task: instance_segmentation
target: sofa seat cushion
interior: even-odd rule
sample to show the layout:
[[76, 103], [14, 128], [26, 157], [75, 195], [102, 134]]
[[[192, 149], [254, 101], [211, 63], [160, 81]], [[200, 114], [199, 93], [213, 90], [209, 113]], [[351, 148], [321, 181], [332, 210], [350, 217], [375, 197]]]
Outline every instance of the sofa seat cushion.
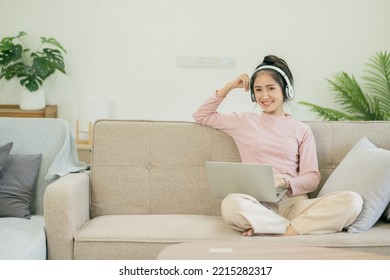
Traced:
[[224, 223], [221, 216], [197, 215], [108, 215], [97, 217], [89, 221], [75, 236], [75, 246], [74, 259], [155, 259], [160, 251], [165, 247], [172, 244], [197, 240], [229, 239], [234, 237], [237, 233]]
[[42, 260], [46, 259], [46, 247], [45, 224], [43, 216], [33, 215], [31, 219], [17, 218], [0, 218], [0, 259], [5, 260], [31, 260], [38, 259]]
[[88, 222], [81, 231], [76, 234], [76, 241], [103, 241], [146, 242], [171, 242], [173, 243], [200, 239], [215, 239], [217, 233], [220, 238], [231, 237], [235, 232], [223, 222], [221, 216], [195, 215], [177, 215], [109, 215], [96, 217]]
[[221, 216], [195, 215], [108, 215], [97, 217], [87, 222], [75, 235], [74, 259], [155, 259], [163, 248], [172, 244], [185, 242], [215, 240], [241, 240], [245, 242], [267, 242], [289, 243], [314, 246], [348, 248], [374, 253], [382, 253], [382, 247], [384, 252], [389, 251], [390, 240], [384, 240], [385, 232], [389, 230], [390, 224], [378, 224], [368, 232], [357, 234], [350, 234], [346, 232], [324, 235], [311, 235], [286, 237], [258, 236], [250, 238], [241, 236], [239, 232], [233, 230], [224, 222]]

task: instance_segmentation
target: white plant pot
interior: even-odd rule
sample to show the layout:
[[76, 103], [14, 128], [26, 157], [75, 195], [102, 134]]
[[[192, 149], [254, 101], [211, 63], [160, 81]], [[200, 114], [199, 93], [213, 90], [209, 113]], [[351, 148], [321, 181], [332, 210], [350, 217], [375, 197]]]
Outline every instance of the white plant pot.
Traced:
[[22, 89], [22, 92], [20, 97], [20, 101], [19, 105], [22, 110], [41, 110], [45, 108], [46, 107], [45, 96], [44, 90], [42, 89], [36, 90], [38, 91], [31, 92], [26, 89]]

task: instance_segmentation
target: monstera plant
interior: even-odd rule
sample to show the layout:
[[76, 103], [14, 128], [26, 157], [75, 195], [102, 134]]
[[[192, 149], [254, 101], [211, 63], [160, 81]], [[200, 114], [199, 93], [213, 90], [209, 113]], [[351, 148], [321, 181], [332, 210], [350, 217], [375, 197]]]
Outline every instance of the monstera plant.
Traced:
[[28, 33], [22, 31], [16, 36], [3, 38], [0, 42], [0, 80], [3, 78], [10, 81], [14, 77], [19, 79], [22, 86], [31, 92], [37, 91], [48, 77], [57, 71], [57, 70], [65, 74], [65, 67], [63, 53], [67, 52], [56, 39], [41, 37], [41, 45], [34, 51], [27, 47], [23, 39]]
[[331, 91], [334, 94], [335, 102], [341, 106], [342, 110], [337, 110], [323, 107], [307, 102], [301, 102], [299, 103], [310, 107], [311, 110], [325, 120], [330, 120], [334, 121], [343, 120], [390, 120], [390, 53], [385, 51], [377, 53], [370, 58], [367, 64], [366, 75], [361, 78], [365, 82], [362, 87], [353, 76], [343, 72], [335, 74], [334, 79], [328, 79]]

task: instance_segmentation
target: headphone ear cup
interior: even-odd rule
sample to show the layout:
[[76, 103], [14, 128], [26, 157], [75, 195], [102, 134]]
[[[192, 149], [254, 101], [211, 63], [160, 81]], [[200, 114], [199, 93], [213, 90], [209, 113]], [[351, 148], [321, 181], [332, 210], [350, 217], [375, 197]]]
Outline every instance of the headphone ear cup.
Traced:
[[288, 99], [292, 99], [294, 96], [294, 89], [291, 87], [287, 85], [286, 88], [286, 95]]
[[289, 90], [289, 86], [287, 84], [285, 87], [285, 92], [284, 90], [287, 99], [290, 99], [289, 93], [290, 94]]

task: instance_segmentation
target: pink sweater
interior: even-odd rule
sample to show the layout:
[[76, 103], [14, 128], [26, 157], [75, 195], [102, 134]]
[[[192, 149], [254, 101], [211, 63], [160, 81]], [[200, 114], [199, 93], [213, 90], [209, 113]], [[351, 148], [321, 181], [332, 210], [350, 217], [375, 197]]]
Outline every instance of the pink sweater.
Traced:
[[317, 188], [320, 178], [320, 174], [318, 170], [318, 165], [315, 142], [312, 132], [309, 126], [301, 122], [294, 120], [290, 115], [284, 116], [276, 116], [263, 113], [254, 113], [250, 112], [221, 114], [216, 111], [220, 104], [225, 99], [212, 95], [194, 112], [193, 117], [196, 122], [218, 129], [227, 133], [233, 138], [238, 148], [242, 161], [246, 163], [252, 163], [269, 164], [272, 166], [274, 173], [285, 174], [291, 176], [290, 183], [291, 189], [290, 196], [305, 194], [313, 191]]

